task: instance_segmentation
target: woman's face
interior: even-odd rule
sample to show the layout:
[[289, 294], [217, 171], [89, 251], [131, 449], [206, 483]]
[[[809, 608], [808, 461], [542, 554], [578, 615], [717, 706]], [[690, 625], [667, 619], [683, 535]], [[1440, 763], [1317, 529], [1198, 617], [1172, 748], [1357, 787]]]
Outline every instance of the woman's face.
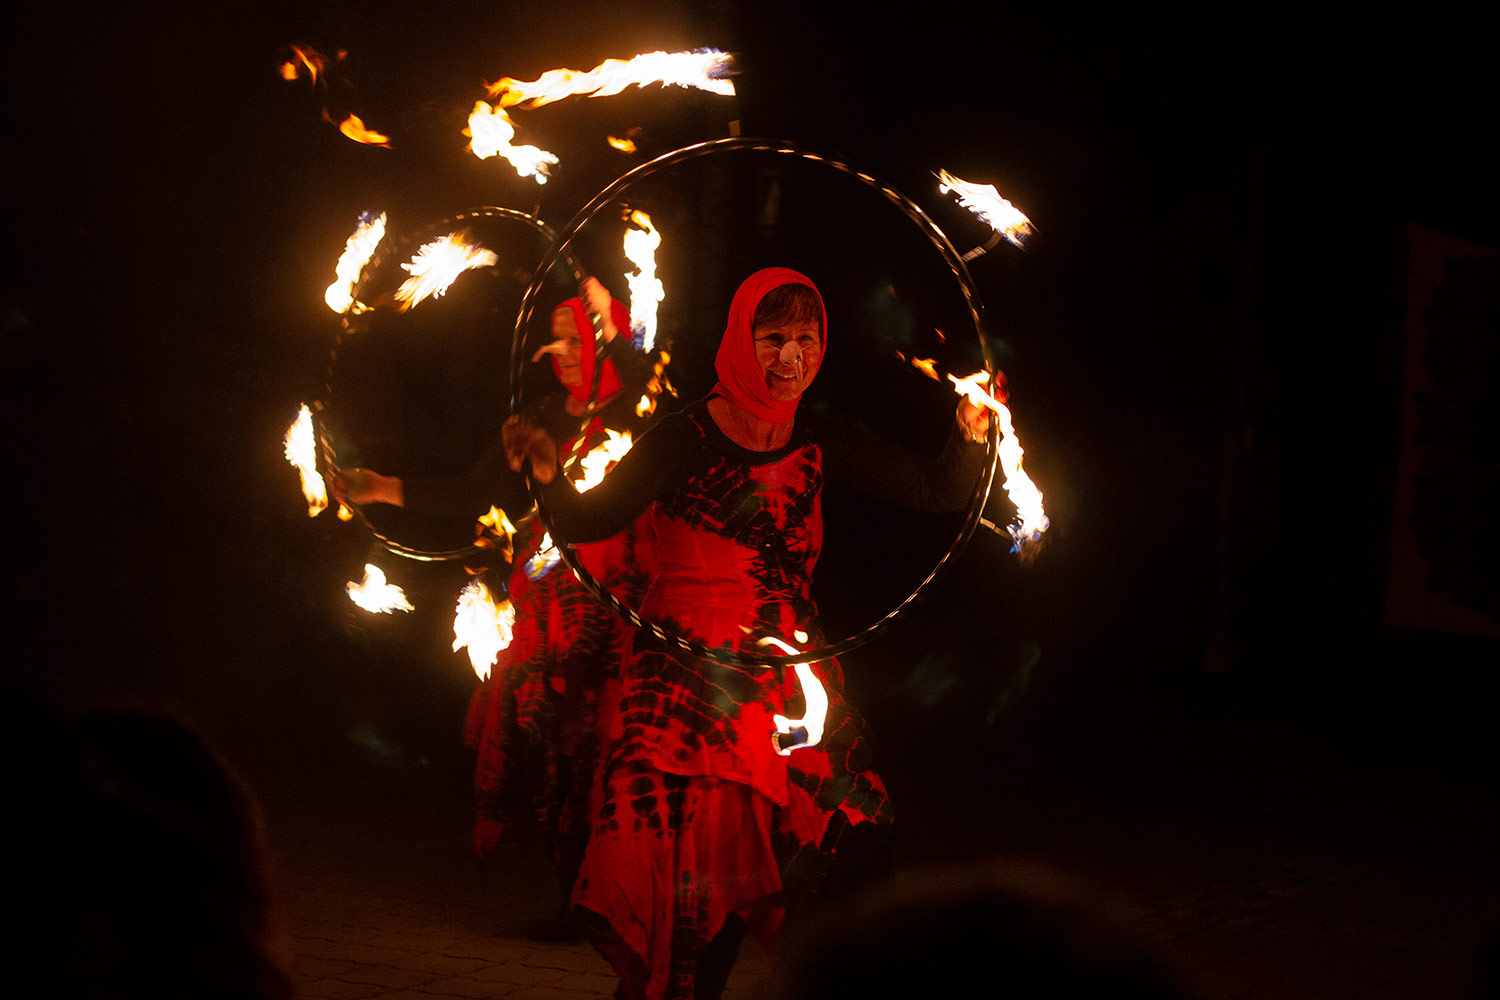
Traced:
[[768, 388], [774, 398], [784, 401], [796, 400], [813, 381], [821, 362], [822, 342], [819, 324], [814, 320], [797, 322], [775, 323], [755, 327], [753, 333], [757, 361], [760, 365]]
[[558, 368], [558, 376], [561, 383], [566, 386], [577, 386], [582, 384], [581, 356], [581, 337], [574, 312], [570, 308], [564, 307], [554, 311], [551, 318], [551, 330], [555, 344], [559, 349], [555, 352]]

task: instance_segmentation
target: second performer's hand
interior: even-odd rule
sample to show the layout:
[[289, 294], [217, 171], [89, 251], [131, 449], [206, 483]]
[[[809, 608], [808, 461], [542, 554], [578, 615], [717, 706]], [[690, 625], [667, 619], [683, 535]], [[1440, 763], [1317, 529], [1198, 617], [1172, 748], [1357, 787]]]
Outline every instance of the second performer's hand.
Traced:
[[374, 503], [387, 503], [398, 507], [404, 505], [404, 488], [400, 477], [386, 476], [364, 468], [343, 469], [328, 478], [333, 496], [338, 502], [359, 505]]
[[549, 484], [557, 474], [557, 446], [547, 432], [519, 415], [511, 415], [503, 426], [503, 440], [508, 461], [512, 471], [519, 471], [529, 459], [533, 478], [542, 485]]

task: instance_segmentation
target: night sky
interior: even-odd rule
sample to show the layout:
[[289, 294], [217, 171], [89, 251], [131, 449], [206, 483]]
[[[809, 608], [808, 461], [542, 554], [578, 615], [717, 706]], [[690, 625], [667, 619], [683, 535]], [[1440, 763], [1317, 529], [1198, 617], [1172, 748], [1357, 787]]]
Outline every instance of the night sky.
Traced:
[[[739, 130], [825, 150], [889, 182], [928, 208], [962, 252], [985, 238], [981, 225], [936, 193], [933, 170], [993, 184], [1034, 219], [1039, 233], [1025, 252], [1004, 245], [973, 263], [1034, 479], [1047, 495], [1055, 529], [1036, 563], [1022, 568], [997, 537], [982, 534], [907, 621], [849, 661], [870, 716], [888, 730], [985, 735], [1068, 715], [1080, 697], [1151, 701], [1226, 675], [1296, 715], [1441, 677], [1421, 729], [1460, 729], [1494, 695], [1495, 573], [1475, 584], [1490, 638], [1388, 627], [1382, 616], [1399, 438], [1408, 225], [1500, 247], [1500, 163], [1492, 138], [1500, 97], [1500, 9], [1492, 5], [1214, 5], [1187, 17], [1135, 6], [973, 5], [914, 6], [896, 17], [812, 15], [813, 4], [428, 4], [153, 4], [100, 11], [41, 4], [6, 13], [4, 331], [7, 674], [70, 705], [134, 697], [176, 704], [242, 753], [272, 743], [373, 746], [414, 757], [455, 753], [470, 669], [448, 646], [457, 567], [396, 566], [422, 612], [390, 621], [361, 615], [342, 595], [370, 550], [358, 527], [307, 516], [280, 440], [301, 402], [318, 392], [336, 325], [321, 296], [355, 218], [372, 207], [427, 221], [482, 203], [533, 207], [557, 227], [635, 159], [605, 149], [602, 132], [643, 124], [643, 156]], [[703, 46], [739, 54], [735, 112], [708, 95], [651, 91], [520, 115], [522, 138], [559, 152], [564, 164], [545, 190], [465, 151], [458, 129], [485, 81], [647, 51]], [[321, 92], [276, 73], [289, 42], [346, 52], [347, 90]], [[356, 146], [319, 117], [325, 101], [393, 137], [391, 150]], [[1475, 468], [1479, 509], [1495, 479]], [[1467, 544], [1493, 555], [1493, 526]]]

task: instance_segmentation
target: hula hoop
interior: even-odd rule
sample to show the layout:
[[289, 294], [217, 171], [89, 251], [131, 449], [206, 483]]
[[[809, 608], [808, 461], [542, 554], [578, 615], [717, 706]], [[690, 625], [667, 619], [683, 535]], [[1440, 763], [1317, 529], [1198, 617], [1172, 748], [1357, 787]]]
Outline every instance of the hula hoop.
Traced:
[[[785, 156], [823, 165], [847, 175], [884, 197], [924, 233], [951, 269], [973, 318], [986, 372], [993, 377], [994, 365], [985, 331], [983, 307], [965, 263], [941, 229], [915, 203], [895, 189], [837, 159], [800, 148], [788, 142], [736, 137], [703, 142], [670, 152], [637, 167], [615, 180], [579, 211], [561, 233], [533, 275], [518, 317], [513, 358], [513, 411], [519, 407], [519, 371], [522, 331], [547, 276], [560, 259], [566, 257], [580, 282], [584, 275], [568, 252], [579, 231], [630, 185], [665, 168], [701, 157], [723, 153], [758, 152]], [[793, 654], [773, 655], [751, 651], [735, 652], [712, 648], [642, 616], [599, 584], [556, 530], [527, 466], [524, 476], [538, 512], [564, 560], [588, 590], [627, 622], [664, 643], [677, 646], [691, 655], [722, 664], [751, 663], [779, 668], [833, 658], [859, 647], [894, 624], [913, 602], [944, 574], [973, 535], [990, 494], [998, 452], [998, 421], [990, 420], [985, 468], [971, 498], [968, 513], [959, 534], [931, 571], [902, 602], [875, 622], [844, 638]]]

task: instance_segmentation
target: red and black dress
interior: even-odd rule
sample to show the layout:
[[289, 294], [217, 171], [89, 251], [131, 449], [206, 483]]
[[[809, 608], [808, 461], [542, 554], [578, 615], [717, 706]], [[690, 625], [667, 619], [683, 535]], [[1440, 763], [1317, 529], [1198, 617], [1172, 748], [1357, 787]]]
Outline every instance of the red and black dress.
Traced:
[[[833, 659], [812, 665], [830, 700], [822, 742], [779, 756], [772, 742], [774, 714], [799, 718], [805, 707], [795, 672], [750, 664], [726, 665], [638, 640], [621, 673], [601, 790], [573, 902], [601, 920], [596, 942], [615, 967], [627, 996], [692, 997], [699, 953], [735, 913], [761, 935], [773, 934], [788, 904], [814, 887], [845, 826], [891, 823], [886, 790], [873, 768], [873, 746], [861, 717], [844, 698], [841, 669]], [[832, 414], [800, 408], [789, 444], [773, 452], [753, 452], [737, 446], [715, 425], [705, 401], [661, 421], [598, 488], [582, 496], [555, 482], [542, 499], [564, 537], [580, 540], [609, 534], [648, 509], [655, 542], [654, 567], [642, 606], [643, 615], [718, 650], [746, 650], [767, 635], [807, 648], [822, 644], [809, 585], [822, 543], [821, 491], [825, 477], [849, 482], [879, 497], [921, 510], [961, 509], [980, 471], [984, 450], [954, 435], [935, 464], [886, 445], [863, 427]]]

